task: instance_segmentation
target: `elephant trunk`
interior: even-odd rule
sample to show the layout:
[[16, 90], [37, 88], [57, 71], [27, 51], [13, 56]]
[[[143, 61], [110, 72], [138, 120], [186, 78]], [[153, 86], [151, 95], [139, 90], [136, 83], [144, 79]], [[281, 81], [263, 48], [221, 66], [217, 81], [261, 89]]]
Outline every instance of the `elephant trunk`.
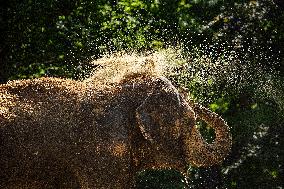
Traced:
[[229, 131], [229, 127], [223, 119], [216, 114], [205, 108], [195, 105], [194, 110], [198, 118], [205, 121], [207, 124], [215, 130], [215, 139], [213, 143], [209, 144], [205, 141], [196, 127], [194, 126], [188, 129], [185, 133], [185, 138], [186, 148], [186, 154], [189, 162], [197, 166], [202, 166], [206, 167], [211, 166], [215, 164], [221, 163], [229, 152], [232, 144], [232, 139]]

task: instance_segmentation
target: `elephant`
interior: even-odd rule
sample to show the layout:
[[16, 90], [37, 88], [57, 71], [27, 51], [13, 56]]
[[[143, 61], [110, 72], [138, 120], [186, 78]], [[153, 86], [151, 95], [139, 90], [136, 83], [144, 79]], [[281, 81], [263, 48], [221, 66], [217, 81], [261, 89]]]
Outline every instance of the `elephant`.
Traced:
[[[120, 81], [105, 87], [97, 86], [93, 83], [60, 78], [46, 77], [36, 79], [16, 80], [0, 85], [0, 188], [114, 188], [118, 189], [135, 188], [135, 176], [137, 172], [147, 169], [175, 169], [184, 174], [189, 163], [196, 166], [209, 166], [221, 163], [230, 151], [231, 145], [231, 136], [228, 125], [221, 117], [207, 109], [197, 105], [193, 106], [188, 101], [166, 77], [157, 75], [133, 73], [126, 76]], [[204, 120], [210, 127], [214, 128], [216, 136], [213, 143], [206, 143], [196, 126], [196, 118]]]

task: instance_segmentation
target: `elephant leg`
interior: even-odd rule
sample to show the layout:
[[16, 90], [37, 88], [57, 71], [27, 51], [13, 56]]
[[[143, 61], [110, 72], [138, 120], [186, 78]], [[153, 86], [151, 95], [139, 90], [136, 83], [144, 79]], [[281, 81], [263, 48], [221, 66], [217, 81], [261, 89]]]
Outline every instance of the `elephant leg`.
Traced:
[[25, 164], [22, 163], [23, 167], [19, 166], [9, 169], [12, 171], [5, 171], [9, 174], [5, 176], [6, 180], [2, 183], [0, 188], [9, 189], [18, 189], [16, 188], [23, 189], [78, 189], [83, 188], [80, 182], [80, 178], [78, 178], [78, 174], [73, 171], [69, 166], [59, 161], [41, 160], [33, 163]]
[[50, 187], [52, 186], [48, 187], [46, 183], [41, 182], [33, 180], [21, 179], [12, 179], [7, 183], [5, 184], [4, 189], [36, 189], [47, 188], [52, 188]]

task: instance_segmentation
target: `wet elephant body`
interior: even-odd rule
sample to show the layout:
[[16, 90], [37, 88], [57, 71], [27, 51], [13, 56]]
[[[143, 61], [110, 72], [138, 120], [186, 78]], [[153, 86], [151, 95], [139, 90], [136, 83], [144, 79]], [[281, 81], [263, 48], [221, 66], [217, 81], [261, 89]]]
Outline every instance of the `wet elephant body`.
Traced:
[[106, 88], [101, 88], [82, 82], [65, 79], [45, 78], [29, 80], [13, 81], [0, 86], [0, 125], [0, 188], [15, 188], [19, 187], [36, 188], [133, 188], [135, 184], [134, 178], [136, 172], [148, 168], [173, 168], [183, 171], [188, 163], [192, 163], [199, 166], [207, 166], [221, 162], [228, 152], [231, 144], [230, 137], [226, 123], [216, 115], [203, 109], [197, 110], [208, 123], [213, 125], [216, 133], [215, 144], [206, 144], [198, 132], [194, 128], [196, 116], [193, 109], [166, 78], [162, 77], [140, 75], [132, 79], [125, 80]]

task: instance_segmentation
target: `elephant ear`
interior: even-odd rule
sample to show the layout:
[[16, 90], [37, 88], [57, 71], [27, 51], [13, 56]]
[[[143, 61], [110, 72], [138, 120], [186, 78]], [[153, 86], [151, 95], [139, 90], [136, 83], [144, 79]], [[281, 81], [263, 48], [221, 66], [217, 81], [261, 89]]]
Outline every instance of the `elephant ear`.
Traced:
[[180, 96], [176, 90], [171, 90], [167, 91], [163, 90], [156, 93], [149, 95], [137, 109], [136, 112], [136, 118], [141, 132], [145, 139], [155, 143], [171, 139], [175, 139], [179, 137], [181, 128], [180, 127], [180, 121], [181, 107]]

